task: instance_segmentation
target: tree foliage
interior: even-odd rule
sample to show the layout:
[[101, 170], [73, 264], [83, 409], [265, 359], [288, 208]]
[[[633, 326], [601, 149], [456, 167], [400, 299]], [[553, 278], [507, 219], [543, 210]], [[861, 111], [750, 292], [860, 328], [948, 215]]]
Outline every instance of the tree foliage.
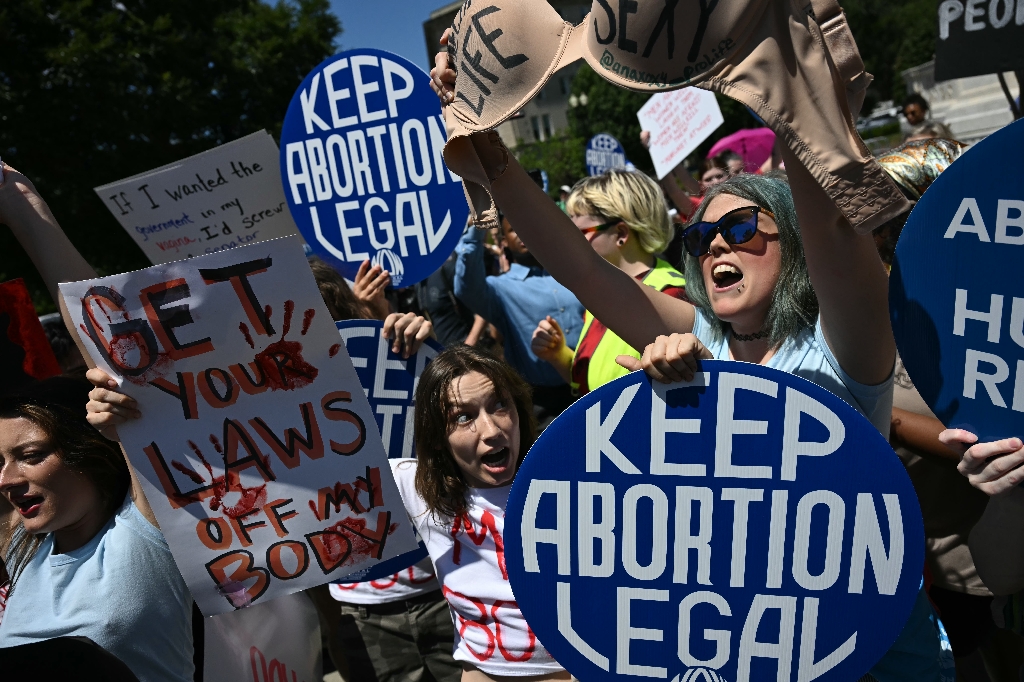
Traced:
[[[148, 266], [148, 261], [94, 193], [93, 187], [166, 164], [264, 128], [277, 137], [290, 99], [305, 74], [333, 52], [342, 27], [325, 0], [298, 0], [271, 5], [255, 0], [177, 0], [173, 2], [64, 0], [22, 0], [0, 3], [0, 41], [6, 56], [0, 62], [0, 156], [31, 178], [78, 249], [103, 274]], [[37, 275], [7, 229], [0, 232], [0, 280], [21, 275], [28, 280], [40, 309], [53, 309]]]
[[[583, 63], [573, 80], [572, 92], [577, 96], [586, 92], [589, 104], [569, 109], [569, 130], [549, 140], [520, 147], [516, 152], [524, 166], [546, 169], [551, 178], [552, 194], [557, 194], [558, 185], [569, 184], [586, 174], [583, 146], [596, 133], [607, 132], [620, 141], [626, 150], [628, 158], [639, 168], [649, 172], [653, 170], [650, 157], [639, 141], [640, 125], [635, 114], [651, 95], [626, 90], [612, 85]], [[900, 102], [905, 95], [905, 86], [900, 75], [903, 70], [922, 64], [933, 57], [936, 35], [937, 0], [841, 0], [867, 69], [876, 78], [868, 92], [863, 110], [869, 113], [877, 102], [890, 99]], [[718, 139], [743, 128], [761, 127], [759, 123], [742, 104], [716, 94], [725, 122], [713, 135], [696, 149], [690, 160], [695, 165]]]
[[937, 27], [937, 12], [938, 0], [842, 0], [841, 4], [844, 10], [868, 72], [874, 75], [875, 80], [869, 89], [862, 112], [868, 114], [878, 101], [891, 99], [901, 103], [906, 93], [901, 72], [930, 60], [934, 56]]
[[558, 197], [560, 186], [567, 185], [572, 186], [577, 180], [586, 175], [585, 153], [586, 139], [572, 136], [570, 131], [562, 131], [546, 141], [518, 146], [516, 150], [517, 159], [525, 169], [543, 169], [548, 173], [549, 183], [548, 193], [553, 197]]

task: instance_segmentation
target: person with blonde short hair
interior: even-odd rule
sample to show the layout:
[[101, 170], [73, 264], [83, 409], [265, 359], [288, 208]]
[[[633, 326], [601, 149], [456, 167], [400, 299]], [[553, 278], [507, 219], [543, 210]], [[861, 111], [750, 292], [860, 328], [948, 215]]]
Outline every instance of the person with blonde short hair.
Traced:
[[[612, 170], [599, 176], [589, 177], [577, 182], [566, 201], [566, 211], [593, 248], [604, 260], [648, 286], [678, 298], [685, 298], [685, 281], [682, 275], [667, 262], [656, 257], [670, 244], [673, 233], [662, 190], [654, 180], [639, 172]], [[620, 355], [630, 355], [639, 359], [641, 355], [590, 313], [586, 311], [583, 330], [575, 350], [569, 347], [557, 322], [551, 317], [541, 320], [533, 335], [532, 348], [535, 354], [551, 363], [570, 384], [577, 395], [582, 395], [628, 372], [614, 360]]]

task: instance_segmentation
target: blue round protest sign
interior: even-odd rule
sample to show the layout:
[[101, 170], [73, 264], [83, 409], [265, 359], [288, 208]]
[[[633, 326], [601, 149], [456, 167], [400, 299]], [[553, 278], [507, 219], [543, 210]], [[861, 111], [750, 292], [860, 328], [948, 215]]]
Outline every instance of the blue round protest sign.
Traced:
[[844, 682], [857, 679], [878, 662], [900, 634], [918, 595], [924, 556], [923, 523], [913, 487], [899, 459], [870, 422], [833, 394], [795, 375], [748, 363], [705, 360], [693, 382], [662, 385], [637, 372], [605, 385], [581, 398], [546, 429], [523, 462], [508, 499], [504, 540], [508, 574], [517, 602], [540, 642], [578, 679], [595, 682], [648, 677], [672, 680], [814, 680]]
[[934, 181], [914, 208], [899, 239], [890, 280], [890, 308], [893, 327], [903, 363], [925, 402], [945, 425], [973, 431], [983, 442], [1024, 435], [1024, 283], [1017, 272], [1024, 252], [1024, 184], [1017, 162], [1024, 152], [1024, 120], [1005, 127], [968, 150]]
[[286, 114], [281, 135], [281, 175], [291, 216], [314, 252], [338, 268], [348, 278], [353, 280], [360, 264], [367, 258], [390, 272], [393, 286], [408, 286], [425, 278], [443, 264], [459, 240], [468, 212], [460, 178], [448, 171], [441, 154], [447, 138], [437, 96], [431, 91], [429, 76], [413, 63], [397, 55], [374, 49], [359, 49], [340, 53], [325, 60], [307, 75], [293, 97]]
[[414, 458], [413, 423], [415, 390], [424, 367], [444, 348], [428, 337], [414, 357], [404, 358], [391, 350], [392, 341], [383, 338], [383, 323], [375, 320], [350, 320], [335, 322], [377, 421], [384, 446], [389, 458]]
[[625, 169], [627, 165], [626, 153], [620, 142], [610, 134], [601, 133], [592, 137], [587, 144], [585, 156], [588, 175], [593, 176], [600, 175], [609, 170], [616, 169]]
[[[382, 337], [383, 323], [375, 320], [350, 320], [335, 322], [375, 417], [388, 458], [408, 458], [414, 456], [413, 422], [415, 389], [424, 368], [443, 348], [435, 340], [427, 339], [414, 357], [404, 358], [391, 351], [391, 342]], [[345, 582], [380, 580], [427, 557], [426, 547], [420, 542], [417, 549], [336, 581]]]

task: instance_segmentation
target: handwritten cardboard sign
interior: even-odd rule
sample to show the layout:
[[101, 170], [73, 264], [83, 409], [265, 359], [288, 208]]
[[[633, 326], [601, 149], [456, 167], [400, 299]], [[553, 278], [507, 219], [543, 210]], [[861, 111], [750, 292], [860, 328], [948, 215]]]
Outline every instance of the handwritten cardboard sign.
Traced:
[[723, 116], [713, 92], [690, 87], [672, 91], [654, 94], [637, 113], [642, 129], [650, 131], [651, 135], [649, 151], [659, 179], [663, 178], [688, 156], [724, 122]]
[[1024, 248], [1024, 185], [1012, 161], [1024, 154], [1024, 121], [1016, 121], [966, 151], [935, 180], [916, 205], [900, 235], [890, 279], [890, 311], [895, 337], [904, 363], [919, 393], [938, 418], [949, 427], [967, 429], [986, 441], [1024, 435], [1024, 285], [1018, 272]]
[[663, 385], [637, 372], [611, 382], [581, 398], [548, 427], [525, 458], [509, 496], [504, 537], [509, 580], [524, 616], [553, 656], [579, 679], [595, 682], [630, 679], [845, 682], [858, 679], [882, 657], [901, 632], [918, 595], [924, 551], [923, 523], [910, 478], [886, 441], [866, 419], [830, 392], [795, 375], [748, 363], [704, 360], [694, 382]]
[[460, 178], [449, 171], [441, 154], [447, 138], [438, 98], [431, 89], [429, 76], [421, 68], [400, 56], [373, 48], [344, 51], [325, 60], [306, 76], [291, 100], [282, 126], [280, 164], [288, 205], [295, 221], [311, 248], [348, 278], [353, 280], [360, 264], [367, 259], [389, 271], [393, 286], [411, 286], [437, 270], [454, 250], [469, 212]]
[[159, 264], [230, 249], [243, 245], [296, 234], [297, 230], [287, 209], [278, 168], [278, 149], [272, 137], [265, 131], [260, 131], [210, 150], [148, 172], [95, 188], [96, 193], [123, 227], [130, 234], [153, 264]]
[[123, 446], [137, 471], [179, 568], [203, 614], [212, 615], [306, 589], [417, 547], [371, 413], [354, 369], [309, 270], [297, 236], [95, 280], [61, 284], [61, 293], [74, 327], [95, 363], [117, 379], [123, 390], [137, 400], [143, 417], [118, 428]]
[[206, 619], [204, 623], [204, 680], [237, 680], [260, 682], [316, 682], [322, 679], [322, 644], [320, 623], [316, 609], [307, 594], [297, 593], [276, 599], [271, 602]]

